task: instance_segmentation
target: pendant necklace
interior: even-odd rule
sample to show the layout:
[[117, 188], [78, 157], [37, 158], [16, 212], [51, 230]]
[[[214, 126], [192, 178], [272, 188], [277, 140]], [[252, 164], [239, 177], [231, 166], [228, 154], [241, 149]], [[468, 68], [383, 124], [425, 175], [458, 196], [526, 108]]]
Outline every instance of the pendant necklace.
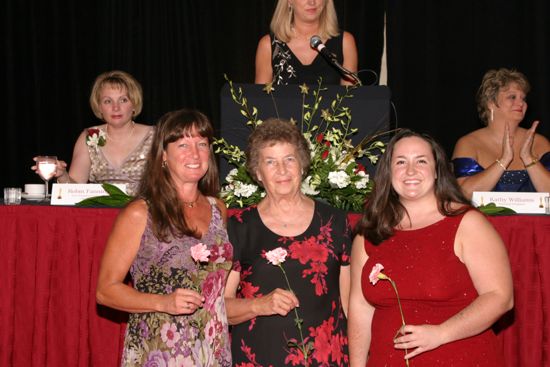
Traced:
[[200, 197], [200, 193], [195, 200], [189, 202], [181, 200], [184, 205], [185, 206], [189, 208], [194, 208], [196, 205]]

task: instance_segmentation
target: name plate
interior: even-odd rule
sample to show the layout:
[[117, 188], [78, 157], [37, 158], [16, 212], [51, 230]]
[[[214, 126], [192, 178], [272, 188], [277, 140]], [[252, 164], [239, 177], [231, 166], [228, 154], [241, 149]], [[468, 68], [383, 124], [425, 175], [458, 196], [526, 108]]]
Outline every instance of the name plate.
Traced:
[[477, 207], [482, 205], [486, 205], [490, 203], [495, 203], [496, 206], [505, 207], [512, 209], [517, 213], [528, 214], [550, 214], [550, 202], [549, 193], [545, 192], [476, 192], [473, 193], [472, 201], [473, 205]]
[[[101, 184], [66, 184], [54, 183], [52, 188], [51, 201], [51, 205], [73, 205], [87, 198], [99, 196], [109, 195], [103, 188]], [[126, 192], [126, 184], [113, 184], [125, 192]]]

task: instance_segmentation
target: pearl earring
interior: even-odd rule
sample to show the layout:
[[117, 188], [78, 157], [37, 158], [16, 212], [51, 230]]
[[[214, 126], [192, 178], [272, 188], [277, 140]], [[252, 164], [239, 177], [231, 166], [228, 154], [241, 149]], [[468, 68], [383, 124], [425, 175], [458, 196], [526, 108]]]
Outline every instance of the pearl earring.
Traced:
[[489, 110], [491, 111], [490, 121], [492, 122], [494, 118], [494, 110], [493, 109]]

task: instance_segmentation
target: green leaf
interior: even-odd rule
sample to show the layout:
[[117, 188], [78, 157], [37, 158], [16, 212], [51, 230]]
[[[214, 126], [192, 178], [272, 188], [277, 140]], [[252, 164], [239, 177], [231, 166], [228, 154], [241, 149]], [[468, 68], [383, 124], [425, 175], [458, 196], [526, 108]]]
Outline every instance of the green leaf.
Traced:
[[498, 206], [497, 207], [495, 203], [491, 203], [484, 205], [480, 205], [478, 208], [481, 212], [487, 215], [493, 215], [491, 216], [502, 215], [509, 215], [516, 214], [516, 213], [513, 209], [506, 207], [502, 207]]
[[110, 207], [123, 207], [129, 203], [134, 197], [128, 195], [114, 185], [105, 182], [102, 186], [104, 190], [108, 193], [108, 195], [92, 197], [83, 200], [75, 204], [76, 206], [83, 207], [103, 206]]
[[116, 186], [108, 183], [104, 183], [103, 185], [102, 183], [102, 188], [110, 195], [123, 195], [128, 196], [128, 195]]

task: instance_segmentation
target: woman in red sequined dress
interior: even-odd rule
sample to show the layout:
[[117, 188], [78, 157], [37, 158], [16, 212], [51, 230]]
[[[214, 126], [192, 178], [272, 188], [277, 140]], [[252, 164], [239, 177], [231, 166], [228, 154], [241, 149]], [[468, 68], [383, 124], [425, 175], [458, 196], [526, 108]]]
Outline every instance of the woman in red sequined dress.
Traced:
[[[351, 288], [348, 327], [348, 332], [351, 366], [502, 366], [502, 357], [491, 325], [513, 305], [512, 277], [505, 247], [497, 232], [480, 212], [472, 208], [462, 194], [450, 170], [443, 150], [432, 138], [404, 129], [391, 140], [385, 154], [379, 163], [373, 192], [362, 218], [357, 227], [351, 257]], [[369, 276], [376, 263], [384, 266], [383, 273], [394, 281], [398, 289], [404, 318], [403, 322], [396, 293], [388, 280], [374, 285], [369, 282]]]

